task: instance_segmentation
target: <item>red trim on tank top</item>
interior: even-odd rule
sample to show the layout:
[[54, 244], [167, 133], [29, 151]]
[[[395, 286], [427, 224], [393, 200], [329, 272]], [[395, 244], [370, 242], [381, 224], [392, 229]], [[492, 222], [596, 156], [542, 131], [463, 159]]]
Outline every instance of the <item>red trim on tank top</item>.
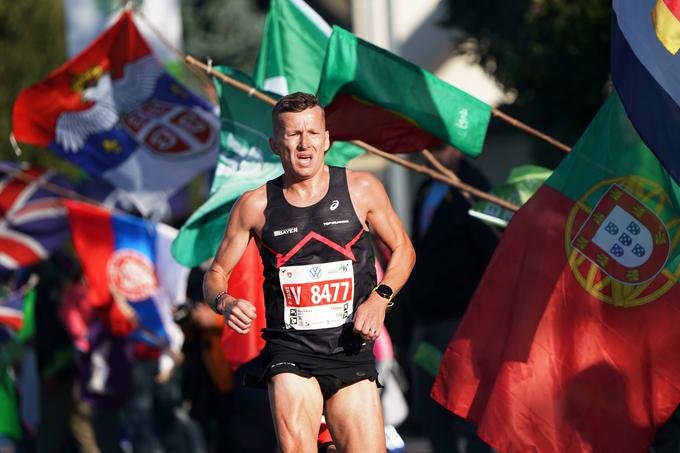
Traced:
[[344, 247], [320, 234], [313, 231], [309, 233], [301, 240], [288, 252], [284, 255], [276, 251], [263, 242], [262, 245], [276, 256], [277, 260], [277, 268], [279, 268], [286, 263], [309, 242], [313, 239], [315, 239], [340, 253], [351, 260], [356, 261], [356, 259], [351, 249], [356, 242], [358, 241], [365, 230], [362, 228], [356, 236], [344, 246]]

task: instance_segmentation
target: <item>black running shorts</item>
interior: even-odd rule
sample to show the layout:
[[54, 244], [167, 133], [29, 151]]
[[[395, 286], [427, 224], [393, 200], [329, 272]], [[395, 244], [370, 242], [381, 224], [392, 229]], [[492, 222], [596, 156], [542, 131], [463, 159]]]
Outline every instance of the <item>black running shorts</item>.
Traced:
[[375, 366], [375, 358], [371, 349], [366, 349], [354, 354], [342, 353], [330, 355], [321, 355], [300, 351], [276, 344], [268, 343], [262, 352], [265, 366], [259, 379], [251, 379], [247, 384], [254, 387], [265, 388], [272, 376], [282, 373], [292, 373], [307, 378], [316, 377], [325, 400], [334, 394], [341, 388], [355, 383], [365, 379], [369, 379], [381, 387], [378, 381], [378, 373]]

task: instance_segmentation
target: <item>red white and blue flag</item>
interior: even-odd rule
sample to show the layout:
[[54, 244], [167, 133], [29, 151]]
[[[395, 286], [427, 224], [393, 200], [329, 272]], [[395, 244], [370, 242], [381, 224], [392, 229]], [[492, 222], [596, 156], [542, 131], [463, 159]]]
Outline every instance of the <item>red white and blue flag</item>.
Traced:
[[175, 305], [185, 300], [189, 269], [177, 263], [170, 253], [170, 245], [177, 233], [175, 229], [166, 225], [148, 221], [125, 214], [113, 213], [95, 205], [72, 201], [63, 201], [67, 208], [74, 247], [79, 257], [91, 291], [89, 300], [96, 307], [105, 307], [111, 303], [110, 288], [125, 298], [138, 317], [140, 327], [132, 334], [134, 338], [158, 347], [181, 347], [183, 337], [172, 317], [172, 312]]
[[50, 183], [69, 189], [70, 185], [66, 180], [56, 175], [53, 171], [34, 167], [21, 167], [16, 164], [0, 163], [2, 171], [0, 181], [0, 271], [13, 270], [34, 264], [48, 257], [51, 251], [59, 247], [68, 236], [69, 231], [65, 210], [58, 196], [42, 187], [41, 183]]
[[42, 146], [80, 166], [93, 178], [106, 180], [115, 186], [134, 194], [140, 211], [145, 214], [160, 199], [165, 198], [186, 184], [198, 173], [215, 165], [217, 160], [219, 121], [214, 106], [194, 94], [171, 77], [157, 60], [135, 26], [130, 12], [125, 12], [118, 21], [81, 53], [50, 74], [47, 78], [23, 91], [15, 103], [13, 113], [13, 134], [18, 141]]
[[680, 0], [613, 0], [611, 68], [613, 82], [629, 117], [643, 141], [655, 154], [676, 182], [680, 184], [680, 154], [676, 151], [680, 140], [680, 56], [676, 53], [680, 47]]
[[0, 301], [0, 325], [6, 326], [17, 332], [22, 328], [24, 319], [23, 310], [25, 298], [28, 295], [25, 289], [20, 291], [12, 292]]
[[35, 301], [35, 285], [38, 279], [31, 277], [27, 282], [16, 289], [11, 290], [0, 299], [0, 345], [7, 341], [18, 339], [19, 337], [27, 338], [33, 336], [33, 308]]

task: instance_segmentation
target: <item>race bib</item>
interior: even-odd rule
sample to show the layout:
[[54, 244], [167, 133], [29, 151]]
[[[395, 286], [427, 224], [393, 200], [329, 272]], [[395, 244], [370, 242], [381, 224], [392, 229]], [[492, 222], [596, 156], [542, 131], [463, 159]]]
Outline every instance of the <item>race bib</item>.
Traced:
[[286, 327], [298, 330], [306, 330], [338, 327], [349, 321], [353, 311], [354, 287], [354, 274], [351, 260], [346, 260], [327, 263], [293, 266], [285, 266], [280, 268], [280, 281], [284, 304], [284, 320]]

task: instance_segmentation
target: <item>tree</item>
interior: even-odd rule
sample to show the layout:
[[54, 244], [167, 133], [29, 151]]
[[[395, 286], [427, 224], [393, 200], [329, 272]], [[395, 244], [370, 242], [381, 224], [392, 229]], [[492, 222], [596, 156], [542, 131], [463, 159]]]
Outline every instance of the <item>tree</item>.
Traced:
[[256, 59], [261, 39], [264, 22], [264, 14], [253, 0], [183, 0], [182, 5], [185, 46], [187, 52], [200, 59], [205, 60], [209, 56], [216, 64], [232, 66], [250, 73]]
[[[64, 35], [64, 22], [62, 0], [24, 0], [15, 2], [0, 2], [0, 55], [4, 56], [0, 69], [0, 143], [0, 161], [11, 161], [17, 159], [8, 139], [11, 129], [11, 121], [13, 102], [22, 90], [44, 78], [48, 73], [64, 63], [66, 55]], [[70, 175], [77, 171], [72, 166], [43, 149], [22, 144], [24, 152], [20, 159], [36, 164], [60, 170]]]
[[574, 144], [602, 103], [608, 87], [609, 69], [611, 0], [448, 0], [448, 16], [446, 25], [462, 31], [459, 52], [473, 52], [485, 69], [507, 88], [516, 90], [517, 98], [513, 106], [503, 108], [544, 131], [553, 134], [567, 144]]

